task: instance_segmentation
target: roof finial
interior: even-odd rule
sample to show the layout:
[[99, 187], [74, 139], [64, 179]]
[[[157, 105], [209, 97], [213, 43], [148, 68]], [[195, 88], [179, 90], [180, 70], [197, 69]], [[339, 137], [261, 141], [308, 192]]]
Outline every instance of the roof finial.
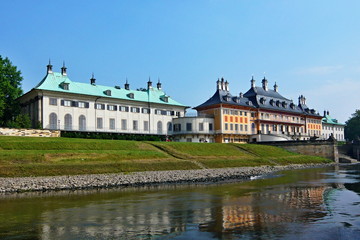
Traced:
[[47, 73], [52, 73], [52, 67], [50, 58], [49, 57], [49, 62], [47, 66]]
[[66, 72], [67, 68], [65, 66], [65, 61], [63, 61], [63, 67], [61, 69], [61, 74], [64, 76], [68, 74]]
[[160, 81], [160, 78], [158, 78], [157, 88], [160, 90], [162, 87], [162, 85]]
[[148, 89], [151, 88], [152, 88], [152, 83], [149, 75], [148, 85]]
[[95, 80], [94, 76], [94, 72], [92, 72], [92, 78], [90, 79], [90, 83], [93, 85], [95, 85], [96, 78]]

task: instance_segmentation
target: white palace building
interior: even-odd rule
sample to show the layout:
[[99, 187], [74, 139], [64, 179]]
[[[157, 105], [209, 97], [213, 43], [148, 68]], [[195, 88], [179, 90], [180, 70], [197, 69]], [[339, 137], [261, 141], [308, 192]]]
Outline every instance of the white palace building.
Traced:
[[23, 113], [29, 114], [32, 121], [33, 127], [40, 126], [45, 129], [57, 129], [67, 131], [96, 132], [107, 132], [135, 134], [167, 135], [172, 133], [173, 128], [172, 119], [184, 116], [187, 106], [181, 104], [174, 100], [163, 91], [160, 80], [154, 88], [149, 78], [146, 89], [131, 90], [127, 81], [123, 87], [117, 86], [110, 87], [96, 84], [96, 81], [93, 76], [88, 83], [83, 83], [71, 81], [67, 74], [67, 68], [63, 66], [60, 73], [53, 71], [50, 61], [47, 67], [47, 74], [43, 80], [35, 87], [19, 98], [22, 108]]
[[22, 113], [30, 115], [33, 127], [38, 127], [55, 130], [94, 133], [100, 132], [129, 135], [152, 135], [160, 136], [164, 139], [170, 136], [173, 141], [186, 142], [217, 142], [221, 143], [234, 142], [242, 143], [257, 141], [273, 141], [306, 140], [311, 138], [328, 139], [332, 134], [337, 140], [344, 141], [344, 125], [331, 118], [327, 114], [323, 117], [314, 110], [307, 106], [305, 97], [301, 95], [297, 104], [279, 94], [277, 83], [273, 89], [268, 88], [268, 81], [264, 78], [261, 86], [256, 86], [253, 77], [251, 81], [251, 87], [245, 94], [231, 95], [228, 82], [223, 79], [217, 81], [215, 94], [202, 104], [193, 109], [197, 110], [198, 116], [185, 116], [186, 111], [189, 107], [179, 103], [166, 94], [162, 89], [160, 81], [154, 87], [150, 79], [147, 83], [147, 88], [132, 90], [127, 80], [124, 87], [98, 85], [93, 75], [88, 84], [69, 80], [65, 66], [61, 67], [61, 72], [53, 72], [52, 67], [49, 61], [46, 75], [38, 85], [19, 98], [22, 108]]

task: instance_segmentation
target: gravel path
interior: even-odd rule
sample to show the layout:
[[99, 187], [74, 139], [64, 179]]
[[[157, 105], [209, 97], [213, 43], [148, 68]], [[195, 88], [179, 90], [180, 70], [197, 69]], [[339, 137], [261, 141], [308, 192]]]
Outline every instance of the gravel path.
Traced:
[[85, 175], [63, 176], [39, 177], [4, 178], [0, 178], [0, 193], [35, 191], [66, 190], [118, 187], [139, 186], [158, 184], [191, 183], [210, 182], [216, 182], [228, 180], [241, 180], [248, 179], [253, 176], [268, 174], [279, 170], [294, 169], [325, 166], [324, 164], [319, 165], [313, 164], [308, 165], [269, 166], [253, 167], [231, 168], [213, 169], [191, 170], [154, 171], [144, 172], [136, 172], [128, 174], [97, 174]]

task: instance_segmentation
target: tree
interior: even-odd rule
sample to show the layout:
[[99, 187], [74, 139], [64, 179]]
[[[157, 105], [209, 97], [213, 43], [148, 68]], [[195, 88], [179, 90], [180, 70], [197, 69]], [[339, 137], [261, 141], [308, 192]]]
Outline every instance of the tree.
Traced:
[[25, 114], [18, 114], [14, 119], [14, 120], [7, 122], [6, 126], [12, 128], [30, 128], [31, 126], [31, 120], [29, 115]]
[[21, 82], [23, 79], [19, 70], [17, 70], [17, 67], [12, 65], [11, 61], [7, 57], [4, 59], [0, 54], [0, 126], [4, 126], [8, 122], [14, 120], [14, 117], [18, 115], [20, 111], [20, 106], [17, 98], [21, 96], [22, 92], [21, 86]]
[[356, 110], [354, 114], [352, 114], [352, 116], [347, 122], [346, 120], [345, 133], [345, 137], [346, 139], [351, 141], [357, 139], [359, 136], [360, 138], [360, 110]]

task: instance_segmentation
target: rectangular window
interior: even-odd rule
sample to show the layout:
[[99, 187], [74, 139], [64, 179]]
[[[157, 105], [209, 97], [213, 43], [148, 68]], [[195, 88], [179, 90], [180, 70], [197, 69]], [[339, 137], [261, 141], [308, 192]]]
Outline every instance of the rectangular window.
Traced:
[[101, 104], [97, 103], [96, 105], [95, 103], [95, 109], [104, 110], [105, 108], [105, 104]]
[[181, 124], [174, 124], [174, 132], [180, 132], [181, 130]]
[[238, 131], [238, 124], [235, 124], [235, 131]]
[[115, 105], [107, 105], [107, 110], [112, 111], [117, 111], [117, 106]]
[[244, 112], [244, 116], [247, 116], [247, 112]]
[[188, 131], [192, 131], [192, 123], [186, 123], [186, 130]]
[[212, 131], [213, 129], [213, 124], [211, 123], [209, 123], [209, 131]]
[[199, 131], [204, 131], [204, 124], [203, 123], [199, 123]]
[[149, 131], [149, 122], [148, 121], [144, 121], [144, 131]]
[[161, 110], [161, 115], [167, 115], [167, 111], [165, 110]]
[[52, 105], [57, 106], [57, 98], [49, 98], [49, 105]]
[[225, 130], [228, 130], [228, 123], [225, 123]]
[[64, 100], [64, 106], [69, 107], [72, 105], [70, 100]]
[[186, 141], [188, 142], [192, 142], [192, 138], [187, 138]]
[[245, 125], [245, 131], [248, 131], [248, 125]]
[[157, 115], [161, 115], [161, 110], [157, 109], [155, 109], [155, 114]]
[[136, 113], [140, 113], [140, 108], [136, 107], [131, 107], [131, 112]]
[[127, 120], [125, 119], [121, 119], [121, 129], [123, 130], [127, 130]]
[[243, 131], [243, 125], [242, 124], [238, 124], [240, 125], [240, 131]]
[[138, 121], [137, 120], [133, 120], [133, 130], [138, 130]]
[[103, 127], [103, 118], [97, 118], [97, 129], [102, 129]]
[[228, 109], [224, 109], [223, 112], [223, 114], [229, 114], [229, 110]]
[[230, 124], [230, 129], [232, 132], [233, 128], [233, 124]]
[[82, 108], [89, 108], [89, 103], [87, 102], [81, 102], [81, 101], [77, 103], [77, 107]]
[[142, 113], [147, 114], [151, 113], [150, 112], [150, 109], [148, 108], [142, 108]]
[[114, 118], [110, 118], [109, 121], [109, 126], [111, 130], [114, 130], [115, 128], [115, 119]]
[[180, 112], [176, 112], [176, 116], [180, 117]]
[[129, 107], [127, 106], [119, 106], [119, 110], [123, 112], [129, 112]]

